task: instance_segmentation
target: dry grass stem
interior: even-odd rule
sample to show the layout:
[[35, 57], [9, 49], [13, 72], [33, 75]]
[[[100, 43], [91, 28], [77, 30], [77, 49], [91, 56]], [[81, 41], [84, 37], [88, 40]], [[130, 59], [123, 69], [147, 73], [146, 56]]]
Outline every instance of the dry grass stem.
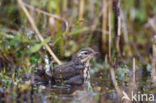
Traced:
[[85, 0], [80, 0], [79, 5], [79, 27], [81, 28], [83, 24], [83, 20], [84, 8], [84, 4]]
[[[18, 4], [24, 12], [32, 27], [41, 41], [42, 43], [44, 40], [36, 26], [33, 19], [32, 18], [30, 14], [26, 8], [25, 7], [22, 1], [23, 0], [18, 0]], [[45, 46], [49, 53], [50, 53], [54, 60], [55, 61], [59, 64], [61, 64], [60, 60], [58, 59], [51, 49], [46, 43]]]
[[111, 24], [111, 20], [112, 6], [112, 0], [110, 0], [109, 3], [109, 7], [108, 12], [109, 10], [108, 14], [109, 12], [108, 17], [108, 25], [109, 29], [108, 42], [108, 58], [110, 63], [111, 61], [111, 28], [112, 28]]
[[[102, 30], [106, 30], [107, 32], [107, 28], [108, 22], [107, 24], [108, 18], [107, 12], [108, 8], [108, 7], [103, 10], [102, 19]], [[102, 52], [105, 53], [106, 51], [106, 43], [107, 37], [106, 39], [107, 35], [103, 32], [102, 33]], [[105, 5], [106, 7], [107, 1], [107, 0], [103, 0], [102, 2], [104, 7]]]
[[135, 65], [136, 65], [135, 62], [135, 58], [133, 58], [133, 84], [135, 84], [135, 70], [136, 72]]
[[154, 37], [153, 49], [153, 53], [152, 64], [151, 75], [152, 81], [156, 87], [156, 34]]

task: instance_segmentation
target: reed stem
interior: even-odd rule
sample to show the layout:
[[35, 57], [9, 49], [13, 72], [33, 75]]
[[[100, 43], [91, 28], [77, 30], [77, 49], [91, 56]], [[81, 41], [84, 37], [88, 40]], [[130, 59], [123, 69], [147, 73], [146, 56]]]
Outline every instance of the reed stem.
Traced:
[[[17, 0], [18, 2], [18, 4], [24, 12], [26, 16], [32, 27], [36, 33], [36, 34], [39, 38], [42, 43], [44, 40], [44, 39], [41, 35], [38, 29], [37, 30], [37, 25], [36, 27], [35, 23], [27, 9], [25, 7], [22, 0]], [[61, 64], [60, 60], [58, 59], [51, 49], [46, 43], [45, 46], [49, 53], [50, 53], [54, 60], [55, 61], [59, 64]]]

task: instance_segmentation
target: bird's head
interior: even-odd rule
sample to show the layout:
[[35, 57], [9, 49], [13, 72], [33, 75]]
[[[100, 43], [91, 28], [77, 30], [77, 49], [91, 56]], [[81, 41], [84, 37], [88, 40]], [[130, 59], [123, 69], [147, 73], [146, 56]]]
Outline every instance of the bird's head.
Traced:
[[94, 49], [88, 48], [84, 48], [80, 50], [79, 50], [75, 57], [73, 58], [77, 60], [75, 61], [80, 61], [81, 63], [85, 63], [90, 61], [90, 58], [91, 60], [94, 56], [95, 55], [98, 53], [93, 50]]

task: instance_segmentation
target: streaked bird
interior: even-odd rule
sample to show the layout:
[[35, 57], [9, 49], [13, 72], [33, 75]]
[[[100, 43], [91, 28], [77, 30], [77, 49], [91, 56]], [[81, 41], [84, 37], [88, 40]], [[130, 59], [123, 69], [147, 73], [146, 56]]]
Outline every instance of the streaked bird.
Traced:
[[59, 65], [52, 69], [48, 71], [45, 71], [44, 76], [45, 74], [45, 80], [46, 78], [49, 82], [49, 80], [53, 83], [63, 83], [77, 85], [81, 85], [85, 83], [85, 82], [90, 80], [90, 67], [89, 63], [90, 61], [94, 56], [97, 52], [96, 53], [93, 49], [89, 48], [84, 48], [80, 50], [79, 50], [77, 54], [73, 57], [71, 61], [65, 64]]

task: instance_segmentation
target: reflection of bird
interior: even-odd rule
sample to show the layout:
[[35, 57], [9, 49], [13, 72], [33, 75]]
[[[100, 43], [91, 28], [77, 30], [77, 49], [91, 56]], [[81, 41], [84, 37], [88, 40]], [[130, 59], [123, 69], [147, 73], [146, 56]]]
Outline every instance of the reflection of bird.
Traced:
[[50, 71], [47, 71], [43, 74], [45, 74], [47, 79], [53, 81], [51, 82], [60, 83], [64, 82], [62, 83], [73, 84], [80, 85], [82, 84], [86, 81], [90, 79], [90, 75], [89, 70], [90, 70], [89, 63], [90, 59], [93, 58], [93, 57], [96, 53], [93, 49], [89, 48], [85, 48], [78, 51], [78, 52], [73, 58], [71, 61], [65, 64], [60, 65], [54, 68]]

